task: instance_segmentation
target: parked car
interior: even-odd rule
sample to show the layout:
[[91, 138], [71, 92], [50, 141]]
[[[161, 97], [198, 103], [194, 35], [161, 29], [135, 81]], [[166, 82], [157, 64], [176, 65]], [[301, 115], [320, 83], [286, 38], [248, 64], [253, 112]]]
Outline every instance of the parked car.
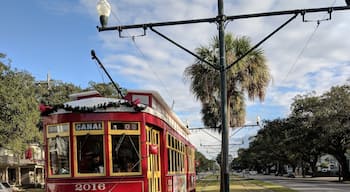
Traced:
[[1, 182], [0, 185], [0, 192], [13, 192], [13, 191], [10, 184], [6, 182]]

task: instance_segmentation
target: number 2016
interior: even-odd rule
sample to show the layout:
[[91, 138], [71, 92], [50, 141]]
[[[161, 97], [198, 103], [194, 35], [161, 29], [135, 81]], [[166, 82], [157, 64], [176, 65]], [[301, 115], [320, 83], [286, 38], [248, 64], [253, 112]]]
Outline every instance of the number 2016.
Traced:
[[86, 184], [76, 184], [75, 187], [75, 191], [102, 191], [106, 189], [106, 187], [104, 183], [90, 183]]

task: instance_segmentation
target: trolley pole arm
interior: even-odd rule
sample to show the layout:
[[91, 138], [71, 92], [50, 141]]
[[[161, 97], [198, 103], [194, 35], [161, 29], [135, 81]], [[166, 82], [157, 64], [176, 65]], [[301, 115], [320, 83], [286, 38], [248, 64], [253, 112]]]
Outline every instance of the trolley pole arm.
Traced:
[[93, 60], [94, 58], [98, 63], [100, 66], [104, 71], [110, 80], [120, 96], [124, 99], [125, 96], [122, 93], [120, 89], [115, 83], [105, 68], [99, 59], [96, 55], [94, 50], [91, 50], [91, 55]]

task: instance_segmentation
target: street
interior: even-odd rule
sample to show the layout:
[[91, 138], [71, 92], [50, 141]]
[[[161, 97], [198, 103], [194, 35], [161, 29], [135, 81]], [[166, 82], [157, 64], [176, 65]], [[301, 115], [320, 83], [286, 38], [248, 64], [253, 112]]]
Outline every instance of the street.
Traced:
[[262, 175], [258, 174], [260, 175], [246, 175], [246, 177], [254, 179], [272, 183], [287, 187], [301, 192], [349, 192], [350, 190], [350, 183], [339, 183], [337, 177], [328, 177], [306, 178], [299, 177], [293, 178], [291, 178], [279, 176], [269, 175]]

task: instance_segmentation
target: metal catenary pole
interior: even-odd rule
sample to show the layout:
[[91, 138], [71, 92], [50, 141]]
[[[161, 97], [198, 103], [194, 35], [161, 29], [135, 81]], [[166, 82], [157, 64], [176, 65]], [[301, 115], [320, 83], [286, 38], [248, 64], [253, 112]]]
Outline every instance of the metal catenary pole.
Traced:
[[218, 20], [219, 46], [220, 75], [220, 79], [221, 111], [221, 125], [222, 137], [221, 156], [222, 154], [221, 163], [221, 184], [220, 191], [229, 191], [229, 178], [228, 155], [228, 143], [229, 141], [227, 117], [227, 95], [226, 73], [225, 44], [225, 37], [224, 25], [226, 20], [226, 16], [224, 14], [224, 9], [223, 0], [218, 0], [218, 17], [217, 15]]

